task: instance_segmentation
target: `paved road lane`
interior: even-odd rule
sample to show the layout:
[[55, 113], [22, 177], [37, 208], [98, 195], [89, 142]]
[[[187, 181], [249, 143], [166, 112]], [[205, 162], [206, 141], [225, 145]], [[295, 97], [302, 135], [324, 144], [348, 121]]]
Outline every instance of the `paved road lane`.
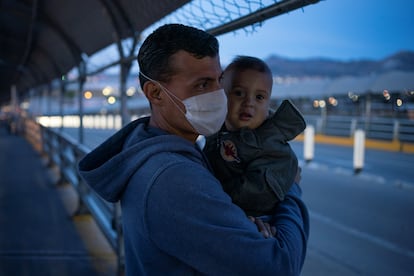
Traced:
[[[399, 186], [407, 186], [414, 189], [414, 154], [404, 153], [392, 151], [387, 151], [371, 149], [365, 149], [364, 166], [360, 174], [362, 178], [366, 178], [370, 180], [376, 180], [379, 182]], [[309, 163], [313, 166], [331, 170], [337, 172], [347, 174], [354, 174], [353, 159], [353, 147], [324, 144], [315, 144], [315, 148], [314, 159]], [[304, 161], [303, 154], [303, 142], [291, 142], [292, 147], [300, 160]]]
[[311, 220], [311, 236], [309, 242], [309, 252], [302, 275], [414, 275], [414, 240], [412, 236], [414, 229], [414, 222], [411, 218], [414, 211], [414, 191], [400, 188], [368, 178], [341, 172], [334, 172], [327, 169], [304, 166], [303, 171], [302, 185], [304, 193], [304, 198], [310, 210]]

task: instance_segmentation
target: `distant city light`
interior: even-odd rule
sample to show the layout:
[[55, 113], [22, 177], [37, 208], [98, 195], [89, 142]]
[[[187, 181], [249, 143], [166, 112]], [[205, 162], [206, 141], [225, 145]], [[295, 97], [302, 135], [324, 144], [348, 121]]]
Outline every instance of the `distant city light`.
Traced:
[[113, 90], [113, 88], [109, 86], [108, 86], [104, 88], [103, 87], [102, 94], [105, 96], [110, 96], [108, 95], [112, 94]]
[[126, 92], [127, 96], [133, 96], [136, 92], [136, 88], [132, 86], [129, 88], [128, 88]]
[[326, 103], [325, 100], [320, 100], [319, 103], [319, 107], [321, 108], [325, 108], [326, 107]]
[[328, 101], [330, 105], [335, 106], [339, 105], [338, 104], [338, 103], [337, 99], [333, 97], [329, 97]]
[[91, 99], [93, 97], [93, 93], [90, 91], [85, 91], [84, 94], [84, 98], [87, 99]]
[[20, 107], [23, 109], [28, 109], [30, 107], [30, 103], [26, 101], [25, 101], [21, 103]]
[[360, 97], [356, 94], [350, 91], [349, 93], [348, 91], [348, 96], [353, 102], [357, 102], [359, 98]]
[[326, 107], [326, 101], [324, 100], [314, 100], [313, 103], [313, 107], [316, 108], [320, 108], [322, 109]]
[[390, 100], [391, 96], [388, 90], [384, 90], [383, 93], [384, 99], [388, 101]]
[[108, 103], [110, 104], [114, 104], [116, 102], [116, 98], [113, 96], [109, 96], [107, 100]]
[[401, 107], [403, 103], [403, 100], [399, 98], [396, 100], [396, 105], [399, 107]]

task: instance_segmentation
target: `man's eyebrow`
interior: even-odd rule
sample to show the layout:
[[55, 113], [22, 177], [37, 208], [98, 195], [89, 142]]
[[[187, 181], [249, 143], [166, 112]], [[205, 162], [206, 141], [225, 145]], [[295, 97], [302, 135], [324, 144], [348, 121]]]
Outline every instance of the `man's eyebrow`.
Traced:
[[[196, 82], [203, 81], [214, 81], [217, 79], [210, 77], [201, 77], [197, 79]], [[219, 80], [222, 79], [223, 75], [223, 72], [222, 72], [219, 77]]]

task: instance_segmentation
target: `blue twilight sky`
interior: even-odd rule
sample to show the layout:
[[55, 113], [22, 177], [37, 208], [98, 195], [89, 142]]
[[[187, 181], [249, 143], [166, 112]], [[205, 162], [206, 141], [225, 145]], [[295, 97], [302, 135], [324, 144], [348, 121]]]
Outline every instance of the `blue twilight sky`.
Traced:
[[410, 0], [323, 0], [318, 3], [268, 20], [252, 34], [242, 31], [219, 36], [221, 57], [223, 65], [227, 64], [236, 54], [253, 55], [264, 59], [273, 54], [290, 58], [304, 58], [321, 57], [337, 59], [345, 61], [359, 59], [381, 59], [402, 50], [414, 50], [414, 1]]
[[[222, 65], [226, 66], [235, 55], [250, 55], [265, 59], [273, 54], [289, 58], [297, 58], [301, 59], [319, 57], [334, 59], [345, 61], [361, 59], [371, 59], [378, 60], [389, 56], [401, 50], [409, 50], [414, 51], [414, 0], [321, 0], [320, 2], [267, 20], [254, 32], [242, 30], [219, 36], [220, 46], [220, 54]], [[115, 44], [89, 58], [89, 68], [92, 69], [100, 64], [106, 64], [119, 58]], [[138, 71], [136, 62], [133, 62], [133, 72]], [[109, 70], [117, 72], [120, 68], [116, 67]], [[143, 33], [149, 34], [152, 30]]]

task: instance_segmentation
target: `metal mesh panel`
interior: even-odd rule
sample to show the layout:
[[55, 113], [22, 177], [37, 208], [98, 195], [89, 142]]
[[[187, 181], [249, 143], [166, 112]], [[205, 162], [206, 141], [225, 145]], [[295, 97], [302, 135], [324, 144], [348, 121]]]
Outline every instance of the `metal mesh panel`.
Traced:
[[[227, 23], [242, 17], [253, 13], [259, 10], [284, 1], [270, 0], [194, 0], [186, 5], [154, 24], [150, 26], [147, 30], [152, 30], [161, 25], [168, 23], [180, 23], [196, 27], [202, 29], [208, 30]], [[258, 22], [243, 28], [245, 32], [250, 33], [254, 32], [256, 28], [261, 26], [261, 22]]]

